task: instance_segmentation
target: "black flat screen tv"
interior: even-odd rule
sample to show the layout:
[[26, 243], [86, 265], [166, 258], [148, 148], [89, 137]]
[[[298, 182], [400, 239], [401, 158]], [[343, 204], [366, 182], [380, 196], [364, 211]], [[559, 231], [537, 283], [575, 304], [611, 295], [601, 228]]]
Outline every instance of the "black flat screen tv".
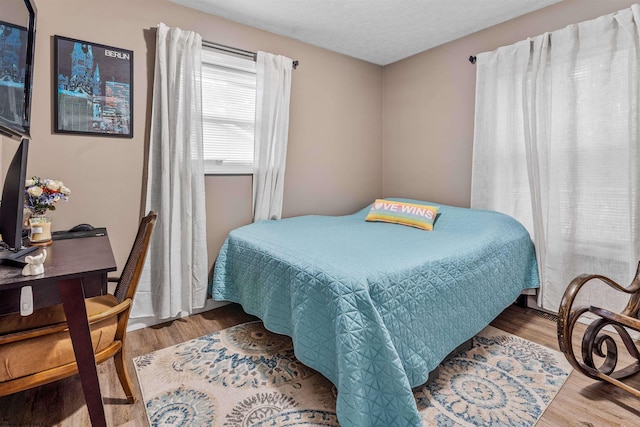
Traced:
[[2, 0], [3, 4], [0, 8], [0, 134], [9, 137], [18, 139], [30, 136], [30, 116], [33, 62], [35, 37], [35, 9], [29, 0]]
[[7, 170], [2, 191], [2, 197], [0, 200], [0, 234], [2, 238], [0, 254], [0, 264], [15, 264], [15, 261], [30, 252], [37, 249], [37, 247], [24, 247], [22, 241], [22, 233], [24, 218], [24, 197], [29, 140], [24, 137], [19, 145]]

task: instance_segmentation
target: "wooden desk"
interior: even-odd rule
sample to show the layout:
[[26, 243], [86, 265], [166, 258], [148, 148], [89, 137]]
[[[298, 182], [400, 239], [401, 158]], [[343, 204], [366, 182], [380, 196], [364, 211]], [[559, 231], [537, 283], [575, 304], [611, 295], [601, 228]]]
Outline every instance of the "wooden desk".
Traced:
[[9, 267], [0, 265], [0, 315], [19, 311], [20, 288], [27, 285], [33, 286], [34, 309], [56, 304], [62, 302], [68, 324], [82, 386], [90, 417], [93, 426], [106, 426], [104, 410], [99, 384], [84, 299], [88, 297], [106, 293], [106, 274], [117, 269], [108, 236], [104, 236], [54, 241], [52, 245], [46, 248], [48, 254], [45, 263], [45, 273], [37, 276], [21, 276], [21, 268]]

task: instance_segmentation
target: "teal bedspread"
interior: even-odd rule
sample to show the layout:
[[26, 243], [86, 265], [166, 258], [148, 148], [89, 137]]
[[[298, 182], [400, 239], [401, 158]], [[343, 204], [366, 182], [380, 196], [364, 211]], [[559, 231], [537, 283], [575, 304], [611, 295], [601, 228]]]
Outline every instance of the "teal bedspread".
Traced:
[[240, 303], [244, 310], [261, 318], [269, 330], [292, 337], [295, 353], [299, 360], [322, 373], [338, 388], [337, 409], [338, 419], [343, 426], [420, 426], [420, 420], [411, 389], [425, 382], [429, 373], [457, 346], [477, 333], [517, 298], [523, 289], [539, 287], [534, 249], [528, 232], [513, 218], [499, 213], [440, 205], [440, 214], [431, 232], [396, 224], [365, 222], [368, 208], [347, 216], [303, 216], [274, 221], [263, 221], [233, 230], [227, 238], [217, 258], [210, 290], [215, 299]]

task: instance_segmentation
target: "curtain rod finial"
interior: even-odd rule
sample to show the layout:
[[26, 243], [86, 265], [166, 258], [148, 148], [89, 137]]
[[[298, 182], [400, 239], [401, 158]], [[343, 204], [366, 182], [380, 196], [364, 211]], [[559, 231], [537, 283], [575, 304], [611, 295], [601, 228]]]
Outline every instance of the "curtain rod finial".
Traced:
[[471, 63], [474, 64], [476, 63], [476, 56], [472, 56], [474, 55], [471, 56], [468, 58]]

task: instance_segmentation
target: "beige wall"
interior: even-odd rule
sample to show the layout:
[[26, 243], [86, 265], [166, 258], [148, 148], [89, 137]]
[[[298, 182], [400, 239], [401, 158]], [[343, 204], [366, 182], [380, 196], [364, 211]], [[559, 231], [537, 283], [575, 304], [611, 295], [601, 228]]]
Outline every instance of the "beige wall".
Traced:
[[1, 5], [2, 10], [1, 12], [2, 16], [0, 20], [26, 28], [28, 25], [28, 18], [29, 16], [23, 0], [2, 0]]
[[468, 57], [531, 37], [626, 8], [636, 2], [629, 0], [565, 0], [557, 4], [422, 53], [385, 67], [383, 71], [383, 196], [409, 197], [465, 207], [469, 206], [470, 198], [475, 89], [475, 66], [469, 63]]
[[[198, 32], [207, 40], [253, 51], [264, 50], [300, 60], [300, 66], [293, 74], [289, 144], [285, 190], [284, 215], [316, 214], [346, 214], [362, 207], [378, 196], [411, 197], [460, 206], [469, 206], [475, 82], [475, 67], [468, 62], [468, 56], [630, 6], [631, 0], [564, 0], [558, 4], [423, 53], [383, 68], [289, 39], [235, 23], [174, 4], [167, 0], [35, 0], [38, 11], [32, 118], [32, 140], [28, 173], [63, 180], [73, 193], [68, 203], [62, 203], [54, 215], [54, 229], [65, 229], [82, 222], [108, 227], [118, 265], [124, 264], [142, 209], [145, 155], [148, 142], [155, 34], [153, 28], [160, 22]], [[134, 50], [134, 139], [126, 139], [55, 134], [52, 129], [53, 34]], [[211, 176], [206, 178], [208, 252], [211, 264], [228, 231], [250, 221], [251, 177]]]
[[[361, 208], [382, 193], [382, 68], [289, 39], [228, 21], [162, 0], [35, 0], [38, 11], [29, 174], [62, 180], [73, 191], [69, 201], [59, 205], [54, 215], [54, 229], [65, 229], [82, 222], [108, 228], [118, 265], [122, 266], [130, 248], [142, 210], [142, 187], [146, 148], [148, 141], [155, 41], [154, 28], [159, 22], [199, 32], [206, 40], [252, 51], [261, 50], [284, 55], [301, 62], [293, 74], [289, 141], [283, 215], [288, 216], [308, 213], [329, 214], [346, 214]], [[55, 134], [52, 129], [52, 93], [53, 35], [58, 35], [134, 50], [134, 138], [130, 139]], [[251, 198], [251, 178], [247, 176], [206, 177], [207, 230], [210, 265], [228, 232], [233, 228], [250, 222]]]

